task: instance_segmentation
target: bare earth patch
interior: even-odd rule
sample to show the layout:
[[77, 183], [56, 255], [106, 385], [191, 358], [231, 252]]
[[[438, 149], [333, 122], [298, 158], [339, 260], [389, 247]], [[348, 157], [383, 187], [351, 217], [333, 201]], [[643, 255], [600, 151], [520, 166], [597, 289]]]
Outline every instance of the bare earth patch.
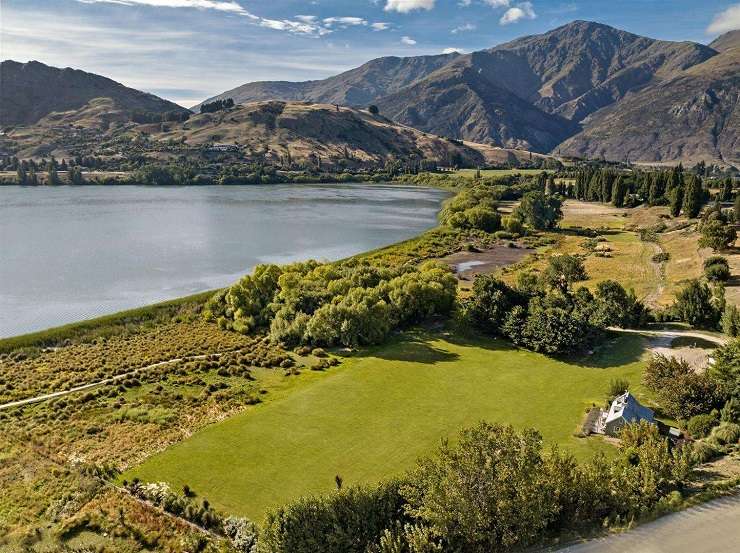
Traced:
[[510, 247], [503, 245], [497, 245], [492, 248], [478, 252], [458, 252], [440, 260], [453, 270], [463, 287], [469, 287], [477, 275], [492, 273], [502, 267], [515, 264], [531, 252], [531, 250], [519, 247]]

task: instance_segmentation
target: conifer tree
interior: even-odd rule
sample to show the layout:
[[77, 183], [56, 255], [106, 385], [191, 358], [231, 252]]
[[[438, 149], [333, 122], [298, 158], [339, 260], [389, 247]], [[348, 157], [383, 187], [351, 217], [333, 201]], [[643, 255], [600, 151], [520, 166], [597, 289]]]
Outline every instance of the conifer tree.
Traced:
[[703, 195], [702, 184], [701, 178], [695, 175], [691, 175], [685, 188], [682, 209], [686, 217], [691, 218], [696, 218], [700, 213]]
[[623, 207], [626, 194], [626, 186], [624, 182], [623, 178], [620, 174], [614, 181], [613, 187], [611, 195], [613, 205], [616, 207]]
[[668, 194], [669, 203], [670, 207], [670, 212], [673, 217], [679, 217], [683, 203], [684, 189], [683, 185], [676, 185]]

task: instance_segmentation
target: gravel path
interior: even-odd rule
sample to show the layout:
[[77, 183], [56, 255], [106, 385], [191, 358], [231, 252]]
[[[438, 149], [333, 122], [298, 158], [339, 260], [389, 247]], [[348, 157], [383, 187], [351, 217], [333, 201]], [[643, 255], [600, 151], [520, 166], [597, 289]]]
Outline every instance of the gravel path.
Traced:
[[642, 525], [633, 530], [561, 549], [557, 553], [737, 553], [740, 549], [740, 494], [722, 498], [663, 517], [653, 522]]

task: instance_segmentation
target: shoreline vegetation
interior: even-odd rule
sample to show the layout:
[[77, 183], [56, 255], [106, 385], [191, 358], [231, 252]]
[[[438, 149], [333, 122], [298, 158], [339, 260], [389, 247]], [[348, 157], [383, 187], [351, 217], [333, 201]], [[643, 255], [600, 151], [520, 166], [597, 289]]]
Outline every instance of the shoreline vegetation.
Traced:
[[[624, 175], [592, 169], [558, 174], [424, 174], [399, 176], [392, 182], [439, 187], [454, 193], [441, 208], [438, 226], [410, 239], [334, 262], [260, 266], [231, 286], [0, 341], [0, 360], [9, 369], [0, 382], [0, 401], [11, 401], [61, 385], [74, 386], [101, 376], [123, 375], [122, 379], [85, 393], [0, 413], [8, 435], [0, 440], [0, 483], [8, 484], [7, 498], [0, 498], [0, 514], [7, 513], [24, 543], [74, 543], [78, 538], [112, 540], [125, 552], [140, 547], [172, 551], [309, 552], [327, 545], [326, 551], [390, 552], [505, 550], [619, 529], [729, 490], [740, 483], [736, 474], [696, 477], [697, 464], [736, 455], [740, 417], [733, 365], [740, 356], [738, 345], [729, 344], [718, 357], [729, 370], [696, 376], [682, 361], [643, 360], [643, 338], [632, 336], [610, 340], [611, 347], [586, 352], [610, 326], [641, 326], [651, 318], [716, 328], [723, 313], [714, 289], [698, 281], [672, 308], [652, 313], [617, 281], [604, 280], [592, 289], [575, 286], [589, 279], [583, 259], [604, 254], [610, 230], [574, 227], [558, 230], [563, 198], [634, 205], [676, 203], [696, 216], [710, 194], [698, 176], [671, 173]], [[336, 421], [332, 388], [342, 399], [371, 396], [387, 410], [374, 413], [388, 424], [411, 414], [397, 407], [428, 401], [438, 416], [464, 402], [484, 377], [492, 382], [486, 398], [508, 393], [505, 412], [498, 401], [476, 407], [501, 418], [476, 425], [465, 417], [446, 430], [459, 437], [433, 450], [416, 443], [418, 464], [401, 475], [391, 468], [392, 449], [376, 463], [382, 479], [358, 477], [358, 467], [335, 462], [379, 439], [377, 430], [357, 436], [340, 428], [353, 414]], [[338, 465], [334, 491], [314, 489], [298, 498], [287, 492], [283, 506], [272, 507], [259, 525], [238, 516], [245, 510], [221, 500], [225, 452], [223, 435], [215, 450], [204, 436], [232, 424], [255, 456], [250, 471], [272, 455], [267, 441], [272, 432], [304, 436], [303, 420], [342, 436], [327, 454], [332, 466], [325, 468], [320, 435], [306, 444], [301, 461], [288, 449], [269, 465], [288, 469], [259, 484], [263, 496], [273, 485], [285, 491], [310, 472], [314, 480]], [[574, 441], [601, 453], [601, 441], [574, 432], [584, 411], [629, 389], [649, 400], [664, 420], [680, 425], [695, 443], [675, 448], [652, 425], [628, 425], [618, 451], [583, 462], [568, 446]], [[526, 248], [532, 255], [501, 273], [480, 275], [467, 291], [439, 261], [456, 252], [485, 252], [496, 246]], [[559, 377], [565, 383], [577, 373], [581, 384], [556, 422], [547, 415], [549, 404], [516, 416], [516, 408], [532, 389], [543, 402]], [[138, 480], [136, 469], [145, 465], [154, 470], [173, 455], [196, 462], [175, 486]], [[53, 474], [55, 479], [38, 481], [31, 496], [13, 478], [13, 461], [34, 465], [37, 474]], [[588, 253], [557, 252], [559, 234], [584, 241]], [[506, 356], [517, 356], [518, 364], [485, 376], [493, 357], [503, 368]], [[132, 368], [178, 359], [177, 363], [131, 377]], [[449, 406], [430, 388], [440, 385], [455, 398]], [[438, 419], [430, 415], [420, 422], [431, 436]], [[521, 370], [537, 363], [524, 389]], [[732, 216], [718, 209], [712, 220], [728, 221]], [[40, 529], [37, 513], [42, 513], [52, 530]], [[497, 500], [502, 494], [513, 499], [509, 509]], [[500, 472], [484, 460], [500, 458]], [[0, 542], [13, 526], [0, 525]], [[360, 420], [362, 429], [373, 430], [372, 421]], [[463, 481], [484, 495], [480, 502]], [[281, 419], [278, 407], [291, 406]]]

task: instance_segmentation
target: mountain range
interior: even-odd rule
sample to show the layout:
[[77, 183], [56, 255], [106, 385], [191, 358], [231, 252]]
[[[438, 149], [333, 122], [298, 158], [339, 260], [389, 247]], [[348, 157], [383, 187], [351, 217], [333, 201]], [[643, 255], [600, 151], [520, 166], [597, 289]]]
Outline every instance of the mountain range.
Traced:
[[[379, 108], [386, 130], [396, 122], [395, 137], [406, 136], [408, 127], [422, 132], [419, 136], [439, 136], [493, 146], [569, 156], [650, 162], [705, 160], [740, 165], [740, 31], [729, 32], [708, 45], [650, 39], [594, 22], [576, 21], [542, 34], [524, 37], [487, 49], [467, 54], [379, 58], [328, 79], [300, 82], [272, 81], [247, 83], [204, 101], [231, 98], [238, 104], [283, 102], [325, 106], [332, 104], [353, 108], [356, 115], [372, 103]], [[160, 113], [184, 109], [170, 102], [126, 87], [107, 78], [72, 69], [56, 69], [37, 62], [21, 63], [6, 60], [0, 67], [0, 123], [3, 128], [63, 120], [72, 124], [76, 117], [105, 116], [100, 98], [107, 98], [117, 121], [129, 120], [134, 111]], [[270, 143], [305, 138], [316, 145], [324, 139], [329, 150], [339, 145], [342, 137], [317, 135], [307, 126], [287, 134], [261, 136]], [[358, 114], [356, 119], [378, 131], [375, 121]], [[227, 133], [213, 129], [209, 136], [233, 136], [234, 124]], [[34, 132], [15, 130], [16, 136], [35, 136]], [[314, 110], [305, 109], [301, 115], [312, 119]], [[263, 111], [265, 106], [248, 110], [251, 114]], [[387, 134], [374, 139], [389, 140]]]
[[[708, 46], [696, 43], [655, 40], [594, 22], [576, 21], [539, 35], [528, 36], [488, 49], [466, 54], [375, 59], [360, 67], [324, 80], [295, 83], [281, 81], [248, 83], [206, 100], [233, 98], [237, 103], [274, 99], [330, 102], [353, 106], [377, 104], [386, 117], [424, 131], [471, 141], [577, 156], [597, 156], [615, 160], [662, 161], [700, 159], [734, 162], [740, 160], [738, 149], [738, 93], [740, 89], [740, 32], [727, 33]], [[655, 109], [655, 99], [659, 99], [660, 110]]]

